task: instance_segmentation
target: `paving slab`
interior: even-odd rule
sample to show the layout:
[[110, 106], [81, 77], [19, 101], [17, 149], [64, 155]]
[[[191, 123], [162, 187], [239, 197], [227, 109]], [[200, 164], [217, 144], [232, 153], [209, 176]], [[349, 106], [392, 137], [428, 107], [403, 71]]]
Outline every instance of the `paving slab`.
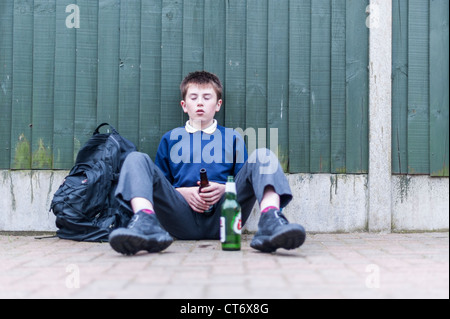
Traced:
[[263, 254], [250, 248], [251, 235], [243, 235], [242, 250], [237, 252], [222, 252], [219, 241], [175, 241], [167, 250], [156, 254], [140, 253], [131, 257], [121, 255], [112, 250], [108, 243], [83, 243], [52, 238], [38, 239], [34, 237], [14, 234], [0, 234], [0, 298], [110, 298], [181, 299], [304, 299], [321, 298], [345, 299], [368, 298], [372, 299], [423, 298], [449, 299], [449, 232], [434, 233], [383, 234], [365, 233], [335, 234], [309, 234], [304, 245], [295, 251], [280, 250], [272, 254]]

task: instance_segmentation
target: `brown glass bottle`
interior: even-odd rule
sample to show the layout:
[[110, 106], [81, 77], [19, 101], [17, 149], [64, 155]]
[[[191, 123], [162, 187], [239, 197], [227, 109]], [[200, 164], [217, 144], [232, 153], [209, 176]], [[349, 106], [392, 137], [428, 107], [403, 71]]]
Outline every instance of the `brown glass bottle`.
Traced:
[[[203, 169], [200, 169], [200, 183], [199, 192], [201, 193], [203, 188], [209, 186], [209, 181], [207, 175], [206, 169], [205, 168], [201, 168]], [[204, 211], [205, 216], [211, 216], [213, 213], [213, 206], [210, 206], [208, 210]]]

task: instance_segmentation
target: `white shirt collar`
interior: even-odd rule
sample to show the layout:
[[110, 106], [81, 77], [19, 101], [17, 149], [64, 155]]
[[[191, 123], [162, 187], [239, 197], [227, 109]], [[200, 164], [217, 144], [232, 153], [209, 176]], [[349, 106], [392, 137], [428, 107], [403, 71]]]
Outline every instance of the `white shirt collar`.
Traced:
[[[213, 134], [217, 128], [217, 121], [218, 120], [214, 119], [212, 124], [208, 127], [202, 130], [204, 133], [209, 134]], [[194, 133], [200, 130], [198, 129], [197, 129], [190, 125], [189, 120], [186, 123], [185, 128], [188, 133]]]

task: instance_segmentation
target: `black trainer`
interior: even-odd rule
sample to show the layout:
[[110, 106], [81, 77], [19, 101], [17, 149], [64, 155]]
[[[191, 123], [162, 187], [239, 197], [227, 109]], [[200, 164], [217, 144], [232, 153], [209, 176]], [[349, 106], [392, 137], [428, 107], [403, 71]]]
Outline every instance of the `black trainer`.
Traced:
[[305, 228], [298, 224], [290, 224], [284, 215], [279, 211], [275, 209], [272, 209], [261, 215], [258, 225], [258, 230], [253, 239], [250, 245], [253, 248], [268, 253], [274, 252], [279, 248], [283, 248], [288, 250], [298, 248], [304, 243], [306, 236]]
[[125, 255], [133, 255], [140, 251], [145, 250], [151, 253], [154, 252], [159, 252], [167, 248], [172, 244], [173, 240], [169, 233], [162, 228], [155, 214], [148, 214], [140, 211], [134, 215], [126, 228], [120, 228], [113, 231], [109, 236], [109, 243], [114, 250]]

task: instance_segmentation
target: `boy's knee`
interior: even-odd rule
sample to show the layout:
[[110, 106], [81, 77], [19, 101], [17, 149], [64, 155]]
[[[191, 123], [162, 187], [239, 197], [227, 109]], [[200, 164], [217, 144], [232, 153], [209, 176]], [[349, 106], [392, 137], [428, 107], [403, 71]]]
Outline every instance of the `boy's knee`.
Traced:
[[132, 163], [147, 162], [151, 161], [149, 155], [141, 152], [131, 152], [126, 158], [124, 164], [127, 163]]

